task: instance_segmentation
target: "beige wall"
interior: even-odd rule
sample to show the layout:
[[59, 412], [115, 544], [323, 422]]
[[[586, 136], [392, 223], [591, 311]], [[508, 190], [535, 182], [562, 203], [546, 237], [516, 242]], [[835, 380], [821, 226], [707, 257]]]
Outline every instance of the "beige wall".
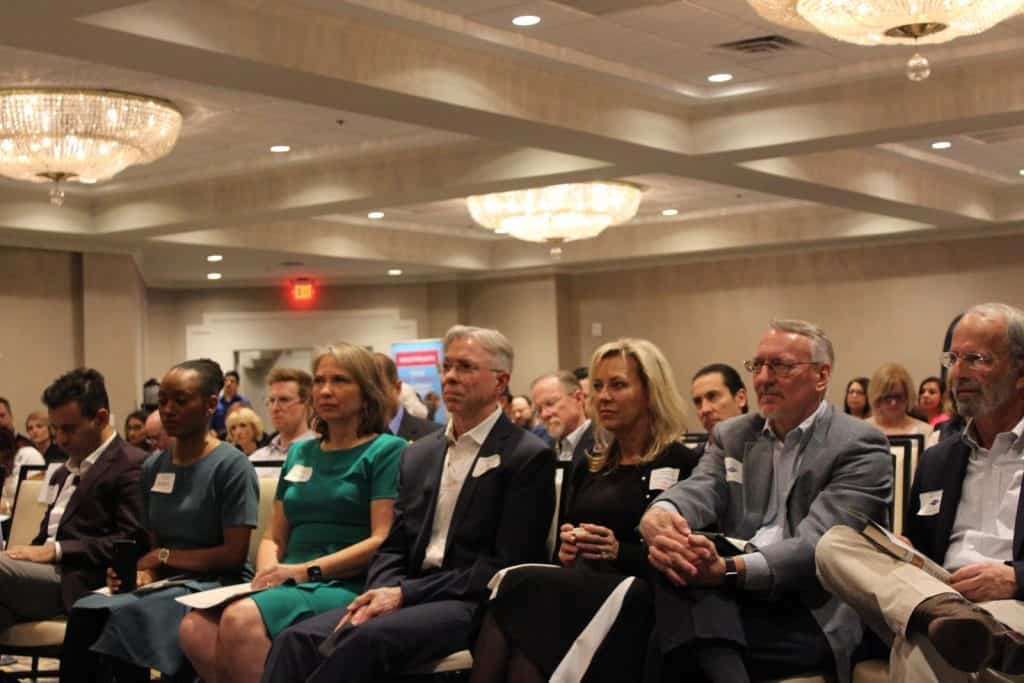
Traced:
[[0, 326], [0, 394], [11, 401], [18, 429], [22, 432], [26, 413], [42, 407], [40, 397], [44, 388], [61, 373], [81, 362], [80, 333], [80, 264], [78, 255], [71, 253], [2, 247], [0, 251], [0, 306], [3, 322]]
[[[646, 337], [664, 349], [684, 392], [694, 371], [706, 363], [721, 361], [737, 367], [752, 354], [771, 317], [799, 317], [819, 323], [829, 332], [835, 344], [837, 359], [830, 399], [841, 402], [845, 381], [859, 374], [870, 375], [882, 362], [893, 361], [906, 365], [915, 381], [939, 371], [938, 357], [949, 321], [971, 304], [993, 299], [1024, 307], [1024, 244], [1017, 238], [955, 241], [928, 245], [885, 246], [838, 251], [780, 255], [625, 271], [615, 274], [584, 274], [572, 277], [570, 297], [578, 331], [577, 359], [582, 363], [598, 344], [624, 335]], [[603, 327], [602, 337], [591, 337], [591, 324], [599, 321]]]

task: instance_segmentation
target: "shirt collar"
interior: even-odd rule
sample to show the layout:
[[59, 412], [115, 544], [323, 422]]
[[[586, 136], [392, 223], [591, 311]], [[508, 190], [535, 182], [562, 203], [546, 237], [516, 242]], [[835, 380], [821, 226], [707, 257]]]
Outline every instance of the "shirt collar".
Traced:
[[[482, 445], [487, 436], [502, 414], [502, 410], [499, 405], [494, 412], [474, 427], [463, 434], [458, 438], [468, 437], [478, 446]], [[448, 423], [445, 430], [445, 436], [449, 446], [454, 445], [457, 441], [454, 435], [453, 419], [449, 419]]]
[[398, 435], [399, 428], [405, 413], [404, 408], [400, 403], [398, 409], [395, 415], [389, 423], [389, 430], [394, 435]]
[[[978, 450], [982, 448], [975, 439], [972, 433], [972, 429], [974, 420], [971, 417], [967, 422], [961, 436], [962, 440], [973, 450]], [[1024, 432], [1024, 417], [1008, 432], [1014, 435], [1013, 444], [1015, 445], [1019, 443]], [[994, 446], [995, 440], [992, 441]], [[998, 433], [995, 438], [998, 438]]]
[[[802, 435], [808, 432], [816, 420], [824, 413], [827, 408], [827, 402], [823, 399], [815, 411], [797, 426], [791, 433], [796, 433]], [[767, 418], [761, 431], [769, 436], [768, 437], [774, 440], [779, 440], [771, 426], [771, 420]]]
[[115, 429], [113, 430], [111, 436], [107, 439], [95, 450], [80, 463], [77, 465], [73, 465], [68, 462], [64, 463], [67, 468], [73, 475], [82, 476], [97, 462], [100, 457], [118, 435]]

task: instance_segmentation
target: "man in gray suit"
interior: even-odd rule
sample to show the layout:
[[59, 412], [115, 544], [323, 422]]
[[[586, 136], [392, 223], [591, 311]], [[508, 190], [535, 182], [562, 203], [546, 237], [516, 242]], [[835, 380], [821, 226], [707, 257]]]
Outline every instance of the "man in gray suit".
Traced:
[[[753, 678], [779, 678], [814, 670], [836, 670], [841, 681], [850, 681], [850, 655], [862, 637], [862, 626], [854, 610], [826, 593], [815, 576], [814, 551], [819, 538], [833, 525], [853, 523], [852, 510], [883, 521], [891, 494], [892, 468], [887, 440], [880, 432], [834, 408], [824, 400], [835, 359], [831, 342], [818, 326], [798, 320], [776, 320], [761, 340], [754, 358], [744, 363], [752, 375], [760, 412], [723, 421], [713, 429], [705, 454], [692, 475], [664, 492], [642, 518], [640, 529], [649, 548], [649, 560], [656, 569], [656, 641], [668, 667], [684, 661], [698, 661], [712, 680], [744, 681]], [[730, 542], [697, 534], [694, 530], [715, 528], [730, 538], [749, 540], [732, 554]]]

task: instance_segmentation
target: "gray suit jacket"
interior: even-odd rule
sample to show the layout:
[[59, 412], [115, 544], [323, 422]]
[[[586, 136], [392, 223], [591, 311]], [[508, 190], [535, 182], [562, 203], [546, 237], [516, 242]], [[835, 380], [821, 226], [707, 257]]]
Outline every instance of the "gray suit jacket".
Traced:
[[[829, 405], [811, 427], [791, 488], [786, 497], [787, 523], [783, 541], [760, 548], [772, 572], [774, 594], [792, 594], [810, 609], [831, 646], [841, 681], [850, 680], [850, 656], [862, 637], [862, 626], [853, 609], [826, 593], [816, 578], [814, 552], [819, 538], [835, 524], [856, 526], [856, 521], [845, 509], [852, 509], [884, 523], [892, 487], [892, 463], [887, 438], [877, 430]], [[672, 503], [695, 529], [716, 526], [722, 533], [739, 538], [751, 538], [764, 523], [773, 480], [773, 438], [763, 433], [765, 419], [757, 414], [747, 414], [720, 423], [712, 433], [704, 455], [692, 474], [663, 493], [657, 500]]]

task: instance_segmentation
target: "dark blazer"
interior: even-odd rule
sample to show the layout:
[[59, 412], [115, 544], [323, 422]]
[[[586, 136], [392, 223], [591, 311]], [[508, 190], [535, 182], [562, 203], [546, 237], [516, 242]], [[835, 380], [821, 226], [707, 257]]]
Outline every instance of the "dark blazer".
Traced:
[[[920, 459], [905, 512], [904, 533], [914, 546], [936, 562], [942, 564], [948, 550], [960, 500], [971, 450], [961, 437], [951, 437], [926, 450]], [[1016, 599], [1024, 600], [1024, 496], [1021, 495], [1016, 514], [1014, 528], [1012, 565], [1015, 571], [1018, 589]], [[941, 491], [942, 495], [937, 514], [920, 515], [921, 492]]]
[[594, 446], [594, 423], [592, 420], [591, 423], [581, 436], [573, 451], [572, 464], [572, 472], [588, 469], [587, 454], [593, 450]]
[[[93, 467], [89, 469], [68, 502], [57, 529], [56, 540], [61, 543], [61, 568], [62, 598], [66, 611], [81, 595], [105, 584], [105, 570], [111, 564], [114, 539], [136, 538], [139, 531], [142, 502], [142, 493], [140, 485], [141, 465], [147, 455], [116, 436]], [[53, 506], [52, 502], [40, 523], [40, 532], [31, 544], [40, 545], [46, 541], [48, 521]], [[63, 466], [53, 472], [48, 485], [61, 487], [71, 472]]]
[[400, 422], [396, 436], [405, 439], [410, 442], [414, 442], [421, 438], [434, 432], [442, 430], [443, 426], [435, 422], [413, 415], [407, 411], [403, 411], [403, 416]]
[[[547, 561], [545, 546], [554, 511], [554, 454], [545, 444], [501, 415], [484, 441], [458, 497], [451, 520], [442, 568], [424, 573], [422, 565], [431, 534], [447, 443], [444, 431], [435, 432], [410, 445], [401, 455], [398, 490], [392, 527], [368, 569], [367, 588], [401, 586], [404, 606], [448, 599], [477, 600], [485, 595], [487, 583], [498, 570], [515, 564]], [[472, 476], [478, 459], [500, 454], [500, 464], [478, 476]]]

